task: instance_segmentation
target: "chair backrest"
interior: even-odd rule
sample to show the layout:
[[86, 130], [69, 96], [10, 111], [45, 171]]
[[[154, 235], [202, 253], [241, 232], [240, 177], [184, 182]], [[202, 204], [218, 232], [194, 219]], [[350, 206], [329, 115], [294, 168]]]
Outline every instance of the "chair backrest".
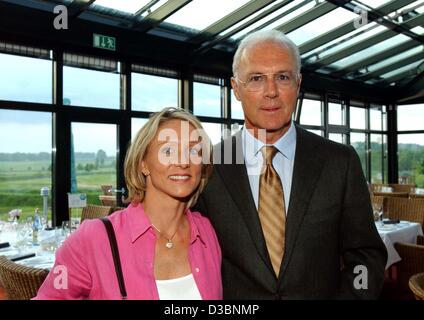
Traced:
[[418, 300], [424, 300], [424, 272], [413, 275], [410, 279], [409, 282], [409, 286], [414, 295], [417, 301]]
[[397, 268], [397, 279], [398, 289], [405, 293], [409, 292], [409, 288], [408, 284], [410, 279], [412, 275], [422, 272], [424, 272], [424, 246], [414, 244], [404, 243], [399, 243], [394, 244], [395, 249], [398, 253], [402, 260], [396, 264]]
[[407, 192], [407, 193], [411, 192], [412, 189], [415, 188], [416, 185], [414, 184], [389, 184], [390, 187], [392, 187], [394, 192]]
[[378, 192], [382, 189], [381, 188], [385, 187], [389, 187], [389, 185], [387, 184], [375, 183], [371, 183], [370, 185], [369, 183], [369, 188], [370, 192]]
[[48, 270], [24, 266], [11, 261], [4, 256], [0, 256], [0, 279], [5, 289], [8, 299], [13, 300], [29, 300], [36, 296], [38, 290], [47, 276], [49, 272]]
[[413, 199], [403, 198], [389, 197], [386, 201], [385, 212], [386, 216], [392, 219], [397, 219], [418, 222], [423, 226], [424, 222], [424, 199]]
[[373, 192], [373, 195], [376, 196], [391, 197], [397, 197], [404, 198], [408, 198], [409, 194], [408, 192]]
[[109, 206], [103, 206], [88, 204], [87, 206], [82, 209], [81, 220], [81, 222], [85, 220], [86, 219], [93, 219], [102, 217], [106, 216], [110, 213], [111, 207]]
[[115, 195], [99, 195], [99, 199], [102, 205], [105, 206], [117, 206], [117, 202], [116, 197]]
[[424, 199], [424, 194], [422, 194], [410, 193], [409, 196], [411, 199]]

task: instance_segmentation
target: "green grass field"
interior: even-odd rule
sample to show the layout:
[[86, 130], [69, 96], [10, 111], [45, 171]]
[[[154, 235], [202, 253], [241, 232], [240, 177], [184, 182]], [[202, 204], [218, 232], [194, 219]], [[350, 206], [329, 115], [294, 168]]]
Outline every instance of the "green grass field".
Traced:
[[[40, 195], [40, 189], [45, 186], [51, 188], [52, 184], [51, 177], [50, 162], [37, 161], [22, 161], [18, 162], [0, 161], [0, 220], [7, 220], [9, 217], [8, 212], [13, 209], [17, 208], [22, 209], [22, 220], [33, 214], [36, 208], [42, 209], [43, 201]], [[116, 185], [116, 172], [114, 167], [110, 163], [106, 162], [104, 167], [87, 172], [86, 170], [77, 170], [77, 182], [78, 192], [86, 193], [88, 198], [88, 203], [95, 204], [100, 204], [98, 197], [102, 193], [100, 185], [105, 184]], [[73, 209], [72, 213], [73, 217], [79, 216], [81, 210]], [[51, 196], [49, 199], [49, 206], [51, 206]], [[85, 162], [80, 163], [85, 166]], [[51, 214], [51, 208], [48, 213]]]

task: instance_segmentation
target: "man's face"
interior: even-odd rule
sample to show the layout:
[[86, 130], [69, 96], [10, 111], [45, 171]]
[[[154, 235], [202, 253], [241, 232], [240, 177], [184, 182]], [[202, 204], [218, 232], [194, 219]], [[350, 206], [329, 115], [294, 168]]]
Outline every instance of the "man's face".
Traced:
[[[243, 55], [239, 64], [238, 73], [231, 81], [235, 96], [242, 103], [245, 119], [245, 127], [248, 129], [265, 129], [281, 137], [289, 128], [292, 114], [294, 112], [301, 81], [301, 78], [296, 76], [295, 60], [290, 50], [280, 44], [272, 42], [264, 42], [247, 49]], [[256, 82], [256, 75], [260, 75], [265, 74], [264, 80], [259, 90], [252, 91], [247, 84], [239, 81], [237, 79], [245, 82], [252, 78]], [[283, 85], [271, 74], [292, 74], [292, 83]]]

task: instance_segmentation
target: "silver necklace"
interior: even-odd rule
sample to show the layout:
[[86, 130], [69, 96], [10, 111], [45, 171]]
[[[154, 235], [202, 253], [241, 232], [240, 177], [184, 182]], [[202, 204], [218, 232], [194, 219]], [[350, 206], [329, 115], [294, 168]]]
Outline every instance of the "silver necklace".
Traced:
[[179, 224], [173, 235], [169, 238], [162, 234], [162, 233], [152, 222], [152, 225], [159, 233], [163, 238], [167, 239], [166, 247], [169, 249], [170, 249], [174, 247], [174, 243], [172, 241], [173, 237], [175, 236], [179, 228]]

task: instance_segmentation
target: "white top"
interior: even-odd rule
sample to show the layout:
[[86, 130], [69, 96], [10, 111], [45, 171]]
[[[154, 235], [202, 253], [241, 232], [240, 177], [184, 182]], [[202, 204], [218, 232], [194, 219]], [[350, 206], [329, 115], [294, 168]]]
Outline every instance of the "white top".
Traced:
[[160, 300], [202, 300], [201, 296], [192, 274], [178, 278], [171, 279], [167, 280], [156, 280], [156, 283]]

